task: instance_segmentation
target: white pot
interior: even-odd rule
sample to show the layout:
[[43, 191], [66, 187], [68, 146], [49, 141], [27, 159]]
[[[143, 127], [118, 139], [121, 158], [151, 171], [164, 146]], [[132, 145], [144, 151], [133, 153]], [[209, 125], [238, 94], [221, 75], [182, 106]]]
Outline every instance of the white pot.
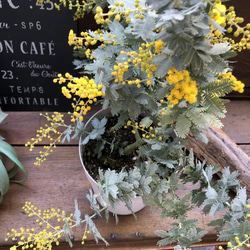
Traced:
[[[83, 139], [81, 136], [79, 144], [79, 153], [81, 162], [86, 176], [90, 183], [95, 194], [99, 194], [97, 183], [88, 172], [85, 167], [84, 160], [82, 159], [82, 155], [83, 147], [81, 143]], [[87, 128], [87, 131], [92, 129], [91, 128], [91, 121], [95, 116], [99, 119], [105, 117], [103, 116], [109, 117], [110, 115], [110, 109], [105, 109], [107, 110], [101, 110], [99, 111], [90, 118], [85, 125], [85, 128]], [[135, 196], [137, 197], [132, 198], [132, 208], [133, 212], [137, 212], [143, 208], [145, 207], [141, 197], [139, 196]], [[126, 206], [124, 202], [122, 202], [117, 205], [115, 210], [116, 214], [121, 215], [127, 215], [132, 214], [131, 212]], [[97, 196], [97, 200], [101, 205], [101, 201], [100, 196]], [[107, 207], [110, 212], [114, 212], [114, 211], [111, 207]], [[89, 130], [88, 128], [87, 126], [89, 126]]]

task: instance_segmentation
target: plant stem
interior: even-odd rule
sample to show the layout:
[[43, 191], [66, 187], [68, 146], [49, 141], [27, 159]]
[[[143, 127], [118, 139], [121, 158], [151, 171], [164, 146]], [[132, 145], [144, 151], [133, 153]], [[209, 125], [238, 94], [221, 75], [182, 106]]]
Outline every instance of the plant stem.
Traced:
[[135, 131], [135, 135], [136, 141], [133, 143], [129, 145], [127, 145], [124, 151], [125, 155], [129, 155], [133, 150], [143, 145], [145, 141], [141, 138], [137, 129]]

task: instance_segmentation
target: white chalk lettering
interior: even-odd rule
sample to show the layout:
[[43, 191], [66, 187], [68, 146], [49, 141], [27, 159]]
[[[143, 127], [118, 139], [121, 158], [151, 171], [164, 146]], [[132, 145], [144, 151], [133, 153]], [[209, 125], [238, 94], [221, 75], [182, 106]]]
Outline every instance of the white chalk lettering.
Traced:
[[54, 47], [55, 45], [53, 41], [52, 40], [49, 44], [48, 42], [49, 51], [49, 55], [54, 56], [55, 56]]
[[[7, 0], [8, 5], [9, 3], [9, 7], [11, 7], [13, 9], [18, 9], [19, 8], [19, 4], [18, 6], [13, 4], [12, 0]], [[2, 0], [0, 0], [0, 8], [2, 8], [3, 7]]]
[[6, 40], [2, 40], [4, 41], [0, 41], [0, 53], [4, 52], [9, 53], [14, 53], [13, 41], [12, 40], [8, 41]]
[[58, 72], [53, 72], [55, 71], [49, 72], [47, 70], [43, 70], [41, 73], [41, 76], [44, 77], [51, 77], [56, 78], [58, 76]]
[[22, 97], [18, 97], [18, 101], [19, 105], [24, 105], [24, 102]]
[[12, 60], [11, 62], [11, 66], [17, 68], [26, 68], [27, 66], [27, 62], [23, 61]]
[[11, 97], [10, 99], [10, 103], [14, 105], [16, 104], [16, 98], [15, 97]]
[[38, 42], [38, 43], [31, 41], [33, 42], [22, 41], [20, 44], [20, 49], [23, 54], [38, 55], [43, 55], [47, 54], [50, 56], [55, 56], [54, 47], [54, 43], [52, 42], [47, 43], [45, 42]]
[[11, 90], [11, 93], [15, 92], [14, 91], [14, 86], [10, 85], [9, 86]]
[[34, 61], [29, 61], [28, 64], [29, 68], [40, 69], [51, 69], [52, 66], [48, 64], [38, 64]]
[[39, 77], [41, 75], [33, 70], [32, 71], [30, 74], [31, 77]]
[[14, 78], [13, 73], [11, 70], [2, 70], [0, 71], [1, 75], [0, 73], [0, 78], [4, 79], [5, 80], [10, 80]]
[[0, 29], [9, 29], [10, 27], [9, 23], [4, 22], [0, 22]]
[[17, 86], [17, 93], [22, 93], [22, 91], [21, 86]]
[[39, 86], [41, 87], [31, 86], [19, 86], [9, 85], [10, 91], [12, 93], [25, 94], [36, 93], [43, 94], [44, 92], [44, 91], [43, 87]]
[[31, 30], [35, 29], [37, 30], [41, 30], [42, 28], [40, 21], [32, 22], [28, 22], [22, 21], [21, 24], [21, 28], [26, 30], [27, 29]]

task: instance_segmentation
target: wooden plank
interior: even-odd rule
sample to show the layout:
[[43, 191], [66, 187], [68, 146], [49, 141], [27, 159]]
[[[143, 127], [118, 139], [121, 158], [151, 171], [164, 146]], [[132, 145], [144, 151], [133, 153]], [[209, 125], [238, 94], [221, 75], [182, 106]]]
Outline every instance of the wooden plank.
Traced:
[[239, 145], [239, 146], [250, 158], [250, 144], [248, 145]]
[[226, 117], [222, 119], [222, 124], [223, 122], [224, 126], [222, 129], [235, 143], [244, 144], [249, 144], [250, 142], [250, 100], [236, 100], [226, 104], [227, 111], [226, 116]]
[[[66, 147], [58, 147], [51, 158], [41, 166], [33, 166], [33, 161], [39, 150], [39, 148], [30, 153], [25, 147], [15, 147], [18, 153], [22, 162], [29, 172], [28, 180], [22, 185], [11, 184], [9, 192], [4, 196], [4, 200], [0, 205], [0, 219], [1, 223], [0, 232], [0, 246], [8, 247], [13, 243], [4, 241], [6, 235], [12, 228], [19, 229], [20, 227], [29, 228], [34, 227], [35, 218], [29, 218], [21, 211], [25, 201], [29, 201], [35, 206], [42, 210], [54, 208], [64, 209], [67, 214], [74, 212], [74, 199], [77, 199], [82, 213], [92, 213], [89, 204], [85, 197], [86, 193], [90, 186], [83, 173], [78, 154], [78, 148], [74, 146], [68, 146]], [[146, 207], [137, 214], [137, 221], [132, 215], [126, 216], [119, 216], [119, 222], [116, 226], [115, 219], [111, 216], [107, 224], [105, 219], [97, 218], [95, 222], [102, 235], [110, 242], [111, 246], [113, 241], [115, 247], [121, 246], [125, 242], [146, 247], [154, 247], [157, 240], [154, 231], [159, 229], [168, 230], [170, 221], [167, 219], [163, 220], [159, 218], [159, 213], [152, 213], [150, 207]], [[209, 233], [207, 241], [216, 244], [216, 236], [213, 228], [209, 228], [205, 225], [210, 221], [210, 217], [201, 214], [201, 210], [198, 208], [189, 213], [189, 218], [197, 218], [200, 222], [200, 226], [206, 228]], [[80, 242], [84, 230], [84, 226], [79, 230], [72, 230], [72, 236], [73, 234], [76, 242]], [[84, 245], [93, 245], [93, 237], [89, 236]], [[185, 192], [190, 192], [190, 185]], [[100, 250], [104, 246], [100, 244]], [[94, 249], [98, 249], [97, 245]]]

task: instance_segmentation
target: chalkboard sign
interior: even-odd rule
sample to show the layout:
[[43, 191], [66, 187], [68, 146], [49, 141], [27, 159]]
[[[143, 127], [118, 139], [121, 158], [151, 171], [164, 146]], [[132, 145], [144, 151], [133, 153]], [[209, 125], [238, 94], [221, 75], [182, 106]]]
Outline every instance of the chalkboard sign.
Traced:
[[65, 99], [61, 93], [61, 87], [57, 84], [53, 83], [53, 78], [57, 77], [58, 73], [73, 73], [73, 63], [72, 49], [68, 44], [68, 34], [70, 29], [76, 30], [77, 23], [73, 20], [73, 13], [66, 8], [62, 7], [60, 11], [55, 8], [52, 0], [47, 2], [42, 6], [38, 5], [35, 0], [0, 0], [0, 107], [5, 111], [17, 111], [21, 110], [26, 111], [42, 111], [47, 110], [68, 111], [70, 107], [70, 101]]

